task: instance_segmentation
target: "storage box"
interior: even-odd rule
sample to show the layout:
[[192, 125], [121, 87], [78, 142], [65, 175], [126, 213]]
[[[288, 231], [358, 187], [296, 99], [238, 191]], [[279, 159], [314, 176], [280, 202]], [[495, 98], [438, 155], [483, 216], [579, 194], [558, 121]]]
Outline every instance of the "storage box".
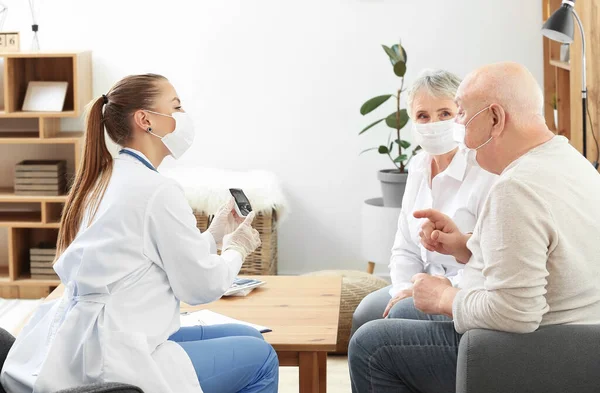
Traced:
[[15, 172], [15, 195], [54, 196], [63, 195], [66, 193], [67, 180], [66, 169], [66, 160], [57, 161], [25, 160], [16, 165]]

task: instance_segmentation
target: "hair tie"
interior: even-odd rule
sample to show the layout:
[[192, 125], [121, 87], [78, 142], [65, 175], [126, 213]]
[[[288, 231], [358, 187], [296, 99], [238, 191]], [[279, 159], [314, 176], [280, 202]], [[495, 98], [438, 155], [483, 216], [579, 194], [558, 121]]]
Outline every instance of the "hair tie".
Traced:
[[104, 93], [102, 96], [103, 100], [103, 104], [105, 105], [109, 102], [108, 98]]

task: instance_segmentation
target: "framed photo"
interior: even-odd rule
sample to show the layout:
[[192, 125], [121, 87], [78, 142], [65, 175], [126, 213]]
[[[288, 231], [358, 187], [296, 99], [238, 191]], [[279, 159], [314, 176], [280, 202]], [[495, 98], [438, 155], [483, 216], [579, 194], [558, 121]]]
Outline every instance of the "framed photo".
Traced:
[[24, 111], [49, 112], [59, 112], [63, 111], [64, 104], [67, 92], [68, 82], [53, 82], [31, 81], [28, 85], [22, 109]]

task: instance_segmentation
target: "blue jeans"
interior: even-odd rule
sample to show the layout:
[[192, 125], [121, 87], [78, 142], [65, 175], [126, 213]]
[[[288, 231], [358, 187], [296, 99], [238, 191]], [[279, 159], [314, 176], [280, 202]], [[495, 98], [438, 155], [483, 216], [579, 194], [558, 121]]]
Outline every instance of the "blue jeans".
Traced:
[[276, 393], [278, 388], [279, 365], [277, 356], [271, 345], [265, 342], [259, 331], [243, 325], [232, 324], [224, 325], [183, 327], [168, 339], [176, 342], [184, 349], [190, 358], [194, 367], [201, 387], [204, 393]]
[[351, 339], [348, 352], [352, 391], [356, 393], [374, 392], [379, 393], [446, 393], [455, 391], [458, 348], [461, 336], [455, 331], [453, 322], [447, 317], [443, 316], [425, 314], [415, 309], [412, 299], [406, 299], [396, 305], [403, 304], [394, 317], [408, 319], [387, 319], [368, 322], [358, 329]]
[[[383, 319], [383, 314], [391, 298], [389, 292], [391, 285], [373, 292], [366, 296], [360, 303], [353, 314], [353, 318], [351, 334], [353, 335], [361, 326], [373, 320]], [[442, 315], [434, 315], [427, 317], [423, 317], [423, 313], [415, 309], [413, 299], [411, 298], [406, 298], [394, 305], [390, 310], [388, 318], [395, 319], [420, 319], [443, 320], [451, 320], [447, 317]]]

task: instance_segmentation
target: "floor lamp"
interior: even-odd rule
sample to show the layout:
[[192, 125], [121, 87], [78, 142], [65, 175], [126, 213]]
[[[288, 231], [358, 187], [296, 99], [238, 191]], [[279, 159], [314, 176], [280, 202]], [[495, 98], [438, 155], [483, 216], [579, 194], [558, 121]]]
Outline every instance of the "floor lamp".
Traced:
[[586, 44], [583, 26], [579, 17], [575, 9], [575, 0], [563, 0], [560, 8], [554, 12], [544, 24], [542, 28], [542, 34], [552, 40], [562, 43], [571, 44], [574, 39], [574, 27], [573, 18], [577, 21], [581, 35], [582, 41], [582, 104], [583, 124], [583, 155], [587, 158], [587, 101], [586, 66]]

